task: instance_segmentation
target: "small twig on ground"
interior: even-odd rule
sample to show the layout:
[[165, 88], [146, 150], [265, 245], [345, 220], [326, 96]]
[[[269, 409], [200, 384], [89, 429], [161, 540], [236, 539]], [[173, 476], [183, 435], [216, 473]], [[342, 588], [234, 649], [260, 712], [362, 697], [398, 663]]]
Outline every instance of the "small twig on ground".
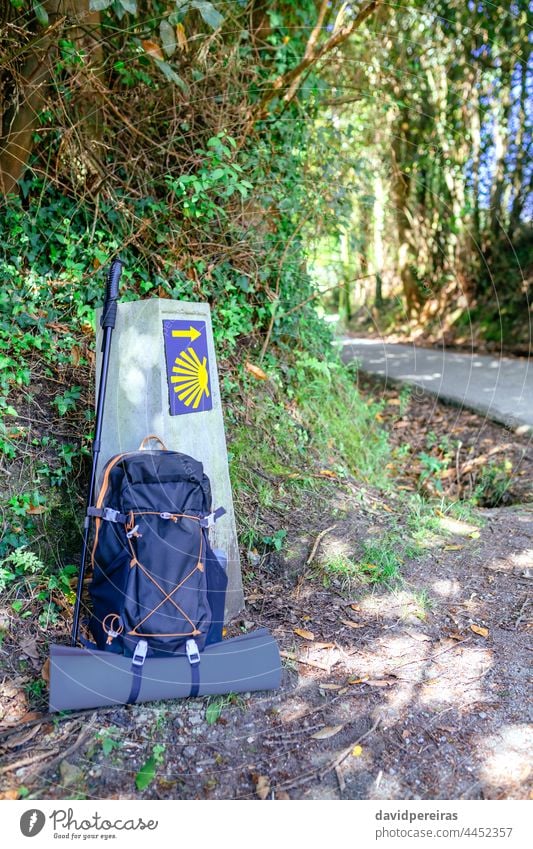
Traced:
[[530, 600], [530, 598], [529, 594], [526, 594], [523, 604], [522, 604], [516, 620], [514, 626], [515, 630], [517, 630], [520, 622], [522, 618], [524, 611], [526, 608]]
[[337, 767], [336, 766], [335, 771], [339, 786], [339, 790], [342, 794], [346, 786], [346, 783], [343, 775], [341, 767]]
[[276, 787], [279, 789], [287, 790], [302, 785], [314, 779], [321, 780], [332, 771], [337, 769], [352, 752], [354, 747], [370, 736], [378, 727], [381, 721], [381, 717], [378, 717], [370, 729], [356, 739], [345, 749], [321, 770], [314, 769], [294, 779], [284, 782]]
[[280, 656], [295, 662], [306, 665], [323, 670], [330, 673], [331, 666], [327, 666], [310, 660], [305, 660], [301, 659], [294, 654], [289, 652], [280, 651]]
[[[34, 763], [44, 760], [50, 756], [50, 751], [47, 751], [23, 758], [6, 765], [0, 768], [0, 775], [8, 773], [25, 766], [29, 766]], [[52, 752], [57, 753], [57, 749]]]
[[[27, 722], [22, 723], [0, 730], [0, 740], [7, 738], [14, 734], [20, 733], [24, 729], [29, 728], [34, 725], [53, 721], [56, 723], [81, 718], [85, 718], [88, 714], [87, 710], [61, 714], [42, 714], [38, 717]], [[117, 705], [112, 707], [99, 709], [99, 716], [116, 711]]]
[[316, 538], [308, 558], [307, 557], [306, 566], [311, 565], [316, 555], [316, 553], [321, 542], [325, 535], [334, 530], [337, 526], [336, 524], [320, 532]]
[[436, 658], [443, 654], [464, 644], [470, 641], [470, 637], [466, 637], [465, 639], [458, 642], [455, 642], [451, 645], [427, 658], [418, 658], [414, 660], [396, 666], [392, 668], [391, 672], [403, 667], [418, 663], [427, 663], [432, 661]]
[[365, 739], [369, 737], [378, 727], [381, 721], [381, 717], [379, 715], [370, 729], [369, 729], [354, 741], [345, 749], [328, 765], [319, 771], [318, 775], [321, 780], [331, 771], [338, 768], [351, 753], [356, 745], [360, 744]]
[[55, 755], [52, 759], [30, 773], [24, 776], [25, 782], [31, 782], [44, 770], [50, 769], [73, 754], [87, 739], [91, 734], [96, 722], [97, 712], [94, 712], [91, 717], [88, 723], [84, 723], [76, 740], [71, 746]]

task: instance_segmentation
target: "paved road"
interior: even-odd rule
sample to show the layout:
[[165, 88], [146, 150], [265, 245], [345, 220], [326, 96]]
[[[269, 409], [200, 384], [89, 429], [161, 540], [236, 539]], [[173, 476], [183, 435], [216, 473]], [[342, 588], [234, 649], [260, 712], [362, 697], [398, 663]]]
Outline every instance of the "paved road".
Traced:
[[382, 376], [387, 379], [410, 383], [438, 396], [444, 400], [470, 408], [514, 429], [533, 428], [533, 360], [463, 353], [417, 347], [413, 345], [387, 343], [382, 340], [344, 337], [340, 341], [343, 361], [358, 359], [362, 371]]

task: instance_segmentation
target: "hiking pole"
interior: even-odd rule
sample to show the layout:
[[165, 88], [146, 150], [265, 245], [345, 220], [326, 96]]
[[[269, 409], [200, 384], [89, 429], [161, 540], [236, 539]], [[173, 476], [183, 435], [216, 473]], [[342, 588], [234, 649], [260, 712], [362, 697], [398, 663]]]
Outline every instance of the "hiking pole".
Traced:
[[111, 339], [116, 320], [117, 304], [119, 293], [119, 282], [122, 270], [122, 262], [116, 258], [112, 263], [107, 280], [106, 294], [100, 323], [103, 330], [102, 349], [102, 359], [96, 413], [94, 436], [92, 450], [92, 465], [84, 523], [84, 529], [80, 567], [77, 584], [71, 639], [71, 645], [76, 646], [78, 634], [81, 602], [87, 557], [90, 522], [87, 512], [88, 508], [93, 505], [96, 482], [97, 463], [100, 447], [108, 370], [111, 347]]

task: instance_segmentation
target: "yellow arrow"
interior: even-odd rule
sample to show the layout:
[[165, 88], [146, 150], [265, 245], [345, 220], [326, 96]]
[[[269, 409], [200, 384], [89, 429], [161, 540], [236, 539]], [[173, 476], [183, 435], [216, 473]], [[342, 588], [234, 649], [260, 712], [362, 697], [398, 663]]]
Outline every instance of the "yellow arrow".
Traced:
[[190, 326], [188, 330], [172, 330], [172, 337], [183, 337], [190, 338], [191, 341], [194, 341], [201, 336], [201, 332]]

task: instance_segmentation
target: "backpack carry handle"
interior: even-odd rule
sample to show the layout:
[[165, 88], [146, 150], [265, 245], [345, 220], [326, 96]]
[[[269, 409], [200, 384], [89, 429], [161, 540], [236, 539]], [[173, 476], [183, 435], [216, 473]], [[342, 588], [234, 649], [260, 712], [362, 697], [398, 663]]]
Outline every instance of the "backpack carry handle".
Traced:
[[139, 450], [146, 450], [147, 443], [153, 440], [160, 443], [162, 450], [168, 450], [165, 444], [161, 438], [154, 434], [150, 434], [145, 437], [140, 444]]

